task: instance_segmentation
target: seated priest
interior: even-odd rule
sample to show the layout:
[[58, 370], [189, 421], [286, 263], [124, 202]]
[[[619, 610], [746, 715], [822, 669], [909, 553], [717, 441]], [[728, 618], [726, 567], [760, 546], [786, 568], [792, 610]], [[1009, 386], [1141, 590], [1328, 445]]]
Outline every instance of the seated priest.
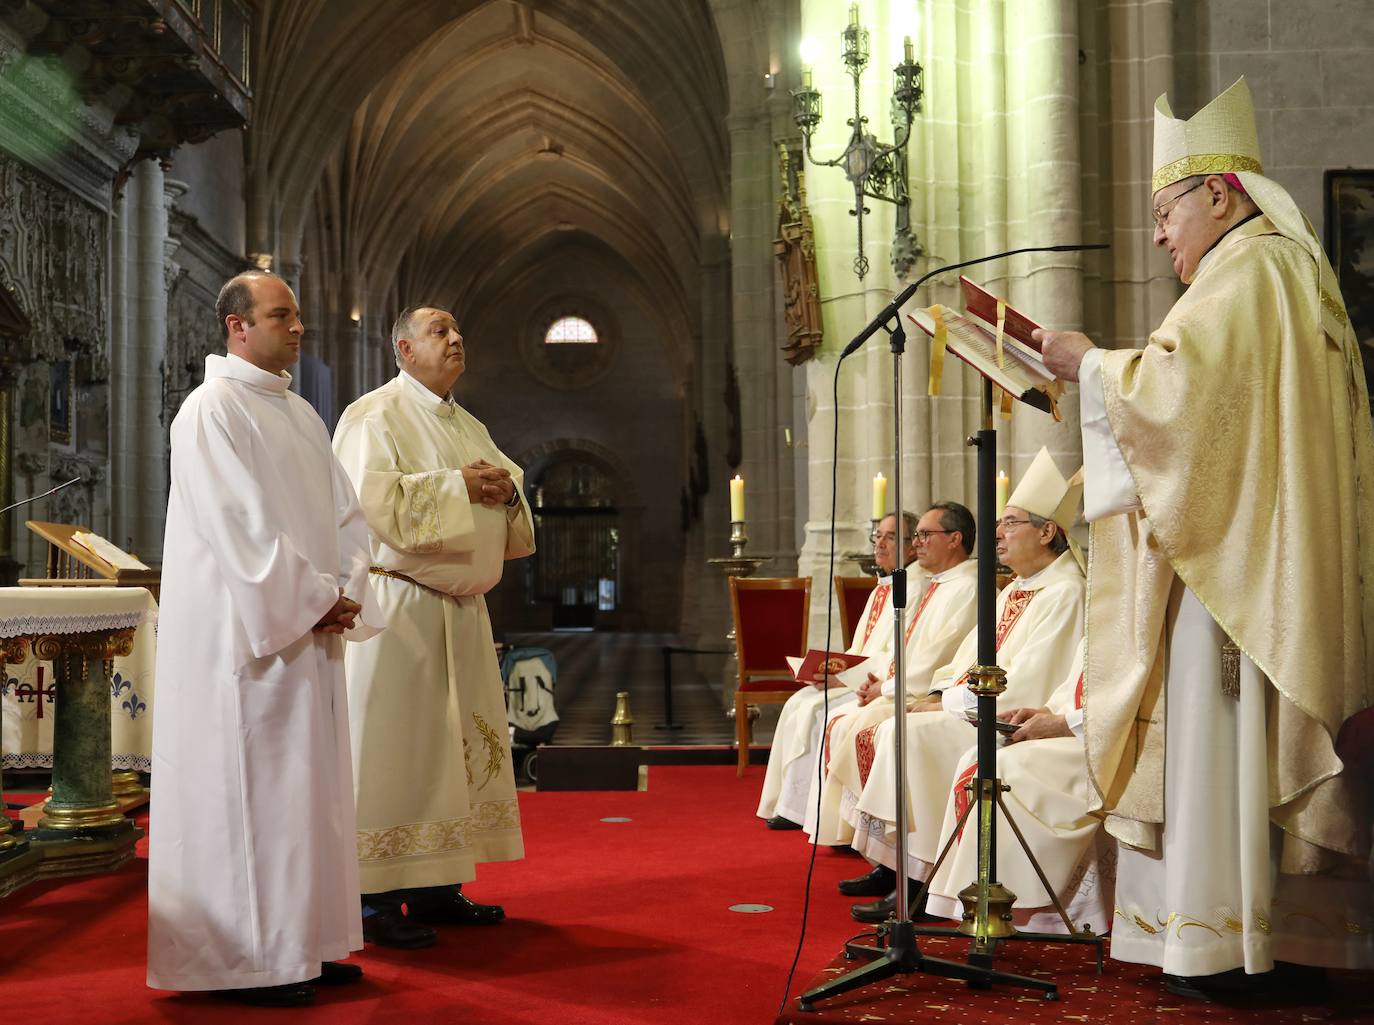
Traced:
[[[1080, 642], [1069, 672], [1042, 708], [1020, 708], [999, 716], [1020, 727], [998, 751], [996, 774], [1009, 789], [1002, 797], [1036, 860], [1077, 930], [1089, 925], [1099, 935], [1111, 929], [1114, 909], [1114, 847], [1097, 817], [1090, 814], [1086, 754], [1082, 741], [1084, 642]], [[1069, 931], [1004, 816], [998, 811], [996, 879], [1017, 896], [1012, 910], [1016, 927], [1030, 931], [1064, 933]], [[959, 919], [964, 911], [957, 894], [977, 878], [977, 808], [973, 809], [939, 871], [930, 879], [926, 910], [936, 917]], [[977, 773], [977, 750], [974, 746], [962, 758], [947, 801], [937, 852], [953, 837], [958, 819], [974, 800], [969, 785]]]
[[[812, 778], [816, 775], [815, 759], [826, 710], [853, 703], [858, 695], [831, 676], [828, 690], [821, 684], [812, 684], [794, 693], [783, 706], [773, 738], [757, 815], [766, 820], [770, 829], [801, 829]], [[882, 519], [873, 535], [875, 560], [882, 575], [868, 599], [847, 653], [874, 656], [890, 652], [892, 639], [891, 598], [891, 575], [895, 567], [898, 546], [896, 513], [890, 513]], [[908, 539], [902, 565], [907, 566], [916, 557], [914, 535], [919, 522], [913, 514], [903, 511], [904, 535]]]
[[[997, 555], [1017, 576], [997, 598], [997, 662], [1006, 674], [1006, 689], [997, 699], [1001, 710], [1043, 705], [1059, 681], [1067, 674], [1083, 630], [1086, 585], [1077, 550], [1067, 533], [1075, 518], [1082, 492], [1081, 472], [1066, 480], [1045, 449], [1041, 450], [1013, 493], [997, 526]], [[905, 774], [908, 809], [908, 865], [896, 865], [896, 783], [892, 720], [860, 731], [853, 739], [861, 789], [843, 794], [840, 809], [855, 830], [852, 846], [875, 864], [884, 865], [915, 880], [924, 879], [938, 851], [937, 842], [952, 777], [963, 754], [975, 741], [976, 698], [969, 687], [969, 672], [977, 663], [977, 627], [968, 632], [952, 660], [934, 674], [928, 695], [906, 714]], [[853, 918], [865, 922], [886, 920], [895, 906], [896, 889], [881, 900], [852, 908]]]
[[[960, 642], [976, 622], [976, 560], [970, 558], [975, 542], [975, 522], [971, 511], [956, 502], [935, 503], [921, 518], [915, 535], [917, 563], [930, 580], [923, 591], [911, 588], [904, 668], [906, 695], [927, 695], [934, 672], [952, 658]], [[893, 717], [895, 687], [894, 667], [890, 664], [883, 680], [871, 674], [866, 685], [859, 688], [857, 701], [834, 710], [826, 727], [822, 758], [825, 765], [818, 816], [814, 790], [807, 802], [805, 826], [813, 841], [828, 846], [850, 843], [854, 829], [838, 814], [845, 780], [858, 780], [852, 740], [856, 732]], [[895, 878], [886, 866], [877, 866], [870, 875], [846, 882], [858, 887], [841, 890], [856, 896], [880, 896], [894, 889]], [[819, 785], [813, 769], [812, 786]]]

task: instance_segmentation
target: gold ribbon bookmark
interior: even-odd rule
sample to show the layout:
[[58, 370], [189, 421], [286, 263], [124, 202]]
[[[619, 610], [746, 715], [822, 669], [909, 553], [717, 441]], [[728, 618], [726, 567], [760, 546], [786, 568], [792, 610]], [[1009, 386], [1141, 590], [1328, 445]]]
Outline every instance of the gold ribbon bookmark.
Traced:
[[943, 317], [943, 307], [937, 304], [928, 308], [926, 312], [930, 314], [935, 324], [935, 330], [931, 345], [928, 396], [939, 396], [941, 388], [948, 335], [948, 330]]

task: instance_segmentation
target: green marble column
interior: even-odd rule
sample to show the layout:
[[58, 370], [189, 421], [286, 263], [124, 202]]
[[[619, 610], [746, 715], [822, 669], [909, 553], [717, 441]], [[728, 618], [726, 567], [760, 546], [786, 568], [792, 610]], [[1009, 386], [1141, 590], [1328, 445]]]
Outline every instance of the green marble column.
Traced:
[[53, 744], [52, 794], [35, 834], [39, 840], [68, 839], [75, 835], [107, 839], [134, 828], [113, 799], [111, 775], [111, 741], [109, 695], [114, 656], [131, 651], [133, 630], [39, 636], [32, 641], [36, 657], [53, 661], [57, 690]]

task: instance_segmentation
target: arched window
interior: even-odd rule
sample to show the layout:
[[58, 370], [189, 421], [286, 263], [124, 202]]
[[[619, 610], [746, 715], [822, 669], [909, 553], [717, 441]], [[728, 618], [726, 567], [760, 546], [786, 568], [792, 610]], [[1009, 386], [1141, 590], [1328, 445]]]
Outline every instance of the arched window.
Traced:
[[544, 337], [545, 344], [562, 344], [566, 343], [583, 344], [596, 344], [599, 340], [596, 330], [590, 322], [581, 317], [570, 315], [558, 318], [548, 329]]

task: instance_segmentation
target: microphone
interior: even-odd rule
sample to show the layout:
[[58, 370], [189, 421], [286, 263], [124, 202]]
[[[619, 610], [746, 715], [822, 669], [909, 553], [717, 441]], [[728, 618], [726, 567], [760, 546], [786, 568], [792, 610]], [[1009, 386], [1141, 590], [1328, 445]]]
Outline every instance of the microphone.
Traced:
[[32, 496], [26, 499], [15, 502], [3, 508], [0, 508], [0, 514], [4, 513], [47, 497], [69, 486], [82, 480], [82, 478], [78, 476], [39, 495]]
[[899, 314], [900, 308], [908, 302], [920, 286], [933, 277], [950, 270], [959, 269], [1025, 253], [1052, 252], [1081, 252], [1108, 249], [1109, 244], [1065, 244], [1042, 247], [1025, 247], [956, 263], [944, 265], [928, 272], [906, 287], [845, 347], [838, 359], [842, 360], [855, 352], [880, 328]]

